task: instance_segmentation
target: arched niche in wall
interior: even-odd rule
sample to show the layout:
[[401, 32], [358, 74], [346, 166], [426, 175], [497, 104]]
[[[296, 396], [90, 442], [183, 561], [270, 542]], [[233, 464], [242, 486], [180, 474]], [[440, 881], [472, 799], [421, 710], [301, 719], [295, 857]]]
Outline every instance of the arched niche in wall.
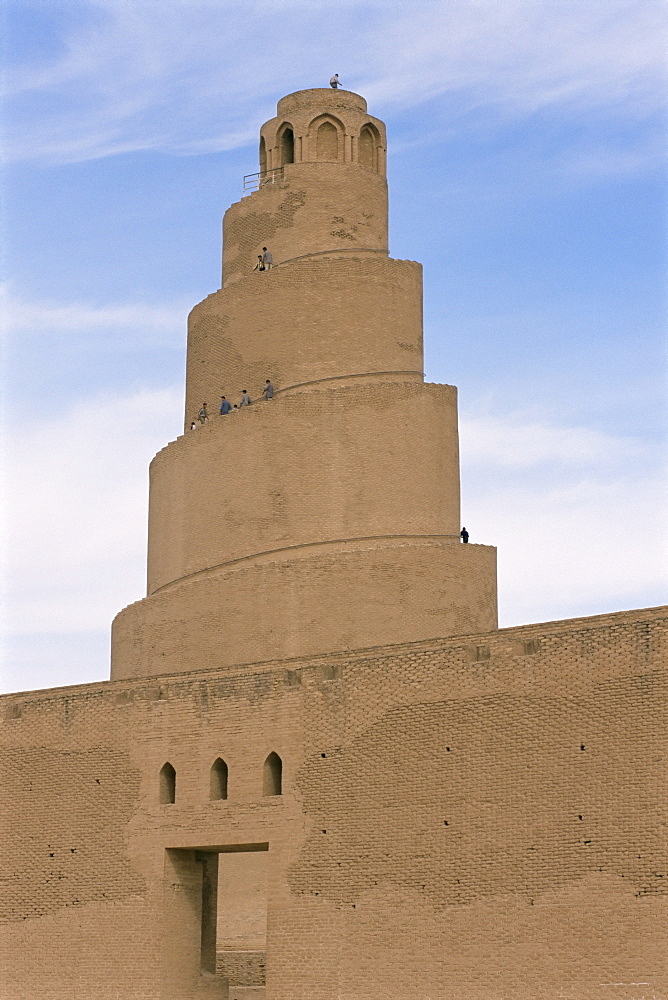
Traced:
[[265, 796], [282, 794], [282, 761], [279, 755], [274, 752], [269, 754], [264, 763], [263, 776], [263, 793]]
[[360, 132], [358, 148], [358, 160], [361, 165], [378, 173], [378, 153], [380, 142], [380, 137], [376, 128], [368, 122], [363, 127]]
[[315, 138], [315, 159], [319, 161], [335, 161], [342, 159], [344, 130], [341, 122], [330, 116], [324, 116], [314, 120], [309, 127], [312, 143]]
[[293, 127], [288, 123], [284, 123], [279, 130], [277, 140], [280, 164], [281, 166], [295, 162], [294, 149], [295, 145]]
[[259, 169], [261, 173], [266, 172], [267, 168], [267, 156], [266, 145], [265, 141], [264, 136], [260, 136], [259, 153]]
[[228, 796], [228, 767], [225, 761], [219, 757], [214, 762], [210, 770], [210, 800], [225, 800]]
[[162, 804], [173, 804], [175, 801], [176, 777], [176, 772], [173, 766], [167, 761], [161, 769], [159, 777], [159, 802]]

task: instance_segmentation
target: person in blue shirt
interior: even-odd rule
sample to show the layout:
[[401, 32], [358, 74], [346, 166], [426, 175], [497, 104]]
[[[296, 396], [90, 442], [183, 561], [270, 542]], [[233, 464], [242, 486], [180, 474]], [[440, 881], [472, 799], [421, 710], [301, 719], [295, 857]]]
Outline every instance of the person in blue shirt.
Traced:
[[230, 411], [231, 407], [230, 403], [225, 396], [221, 396], [220, 413], [221, 415], [225, 415]]

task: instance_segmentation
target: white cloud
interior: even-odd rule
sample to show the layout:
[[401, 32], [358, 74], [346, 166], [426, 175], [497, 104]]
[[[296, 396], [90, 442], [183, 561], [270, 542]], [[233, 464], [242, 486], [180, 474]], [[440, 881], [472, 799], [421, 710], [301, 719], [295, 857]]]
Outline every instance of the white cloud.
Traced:
[[363, 92], [376, 110], [413, 107], [430, 98], [456, 94], [459, 113], [488, 107], [496, 117], [525, 115], [550, 107], [581, 113], [643, 118], [664, 105], [665, 6], [657, 0], [555, 3], [551, 0], [429, 0], [407, 5], [404, 0], [338, 0], [335, 6], [324, 0], [252, 0], [240, 6], [235, 0], [142, 0], [93, 0], [76, 4], [51, 61], [23, 63], [7, 70], [8, 109], [5, 141], [8, 157], [75, 161], [142, 149], [187, 153], [221, 150], [248, 143], [255, 137], [257, 120], [272, 115], [275, 96], [303, 87], [323, 85], [335, 67], [346, 86]]
[[589, 469], [596, 465], [605, 467], [638, 458], [646, 453], [647, 447], [643, 441], [629, 436], [615, 436], [595, 428], [579, 426], [555, 426], [529, 415], [518, 413], [514, 414], [476, 416], [462, 415], [460, 426], [461, 449], [469, 467], [483, 463], [488, 467], [529, 468], [544, 464], [585, 466]]
[[18, 333], [49, 334], [72, 333], [88, 333], [129, 329], [162, 334], [183, 334], [185, 320], [191, 307], [186, 301], [157, 305], [149, 303], [127, 303], [102, 306], [78, 302], [63, 303], [26, 301], [12, 296], [6, 286], [0, 290], [3, 328], [11, 335]]
[[609, 434], [586, 427], [556, 426], [516, 414], [484, 416], [462, 421], [463, 516], [473, 540], [497, 545], [499, 557], [499, 600], [501, 624], [506, 625], [605, 612], [641, 605], [665, 603], [668, 581], [668, 536], [666, 532], [666, 478], [661, 469], [661, 458], [647, 441]]
[[6, 595], [5, 628], [9, 634], [54, 633], [108, 629], [113, 616], [126, 604], [144, 596], [148, 481], [147, 466], [155, 453], [180, 432], [182, 396], [177, 390], [163, 390], [122, 397], [104, 396], [82, 401], [60, 416], [17, 423], [5, 443], [7, 480], [11, 485], [4, 498], [6, 545], [5, 586]]

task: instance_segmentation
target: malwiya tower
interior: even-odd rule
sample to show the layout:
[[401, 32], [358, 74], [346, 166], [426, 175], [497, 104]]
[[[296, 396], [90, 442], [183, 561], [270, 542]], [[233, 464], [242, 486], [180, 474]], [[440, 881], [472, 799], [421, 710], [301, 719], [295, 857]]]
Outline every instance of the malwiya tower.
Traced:
[[[425, 384], [423, 374], [421, 266], [389, 258], [385, 127], [368, 114], [365, 99], [351, 92], [316, 89], [290, 94], [278, 103], [278, 116], [261, 127], [259, 190], [229, 208], [224, 221], [222, 288], [193, 309], [189, 322], [185, 424], [187, 429], [204, 401], [216, 415], [221, 394], [237, 400], [245, 388], [258, 398], [268, 377], [278, 390], [273, 400], [212, 421], [197, 434], [187, 434], [158, 454], [151, 466], [147, 599], [121, 612], [114, 625], [113, 679], [365, 647], [496, 628], [495, 549], [461, 544], [456, 390], [452, 386]], [[264, 273], [252, 268], [266, 245], [273, 255], [274, 267]]]
[[[148, 596], [119, 614], [113, 628], [111, 681], [0, 697], [0, 793], [5, 796], [0, 901], [1, 1000], [581, 1000], [638, 1000], [665, 995], [665, 776], [660, 768], [662, 667], [667, 659], [666, 608], [497, 629], [494, 549], [460, 543], [456, 390], [422, 381], [420, 266], [388, 258], [384, 127], [352, 92], [308, 90], [287, 96], [261, 131], [259, 189], [230, 208], [224, 220], [223, 288], [195, 308], [190, 316], [185, 427], [207, 401], [212, 418], [163, 449], [151, 465]], [[216, 416], [221, 394], [237, 400], [245, 388], [256, 401], [236, 414]], [[267, 273], [252, 270], [265, 245], [276, 263]], [[267, 377], [278, 389], [270, 402], [259, 399]]]

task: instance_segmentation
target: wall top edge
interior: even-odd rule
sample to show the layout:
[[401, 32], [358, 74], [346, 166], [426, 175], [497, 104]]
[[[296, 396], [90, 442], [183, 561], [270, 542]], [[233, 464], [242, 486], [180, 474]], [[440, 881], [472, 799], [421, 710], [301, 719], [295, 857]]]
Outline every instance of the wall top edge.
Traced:
[[625, 626], [668, 623], [668, 605], [575, 618], [508, 627], [484, 633], [474, 633], [443, 638], [435, 637], [414, 642], [362, 648], [275, 660], [236, 664], [228, 667], [215, 667], [203, 670], [118, 679], [0, 694], [0, 703], [59, 700], [128, 690], [153, 689], [168, 685], [185, 685], [220, 677], [228, 678], [258, 671], [294, 670], [302, 666], [314, 667], [355, 659], [372, 660], [381, 655], [399, 655], [406, 653], [436, 652], [447, 647], [469, 646], [506, 640], [514, 637], [529, 638], [567, 634], [582, 629], [595, 629], [604, 626]]

